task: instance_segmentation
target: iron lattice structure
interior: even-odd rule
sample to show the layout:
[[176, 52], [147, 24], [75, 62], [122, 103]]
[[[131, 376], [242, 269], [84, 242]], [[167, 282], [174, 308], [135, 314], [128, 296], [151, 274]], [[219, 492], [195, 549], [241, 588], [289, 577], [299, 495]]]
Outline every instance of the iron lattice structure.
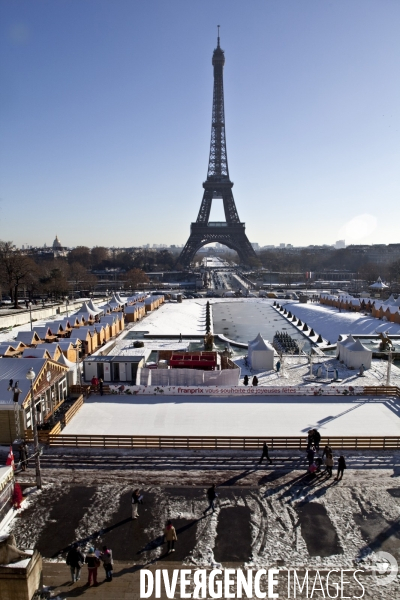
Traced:
[[[226, 144], [223, 82], [223, 69], [225, 62], [224, 52], [220, 47], [220, 39], [218, 34], [217, 48], [213, 52], [212, 63], [214, 71], [214, 81], [211, 138], [207, 177], [207, 180], [203, 183], [204, 193], [196, 222], [191, 224], [191, 232], [188, 240], [180, 255], [178, 262], [184, 266], [188, 266], [200, 248], [209, 243], [218, 242], [236, 251], [242, 263], [247, 264], [250, 258], [256, 258], [256, 254], [245, 233], [245, 223], [240, 222], [232, 191], [233, 184], [230, 180], [229, 175]], [[222, 199], [226, 222], [209, 222], [212, 203], [213, 199]]]

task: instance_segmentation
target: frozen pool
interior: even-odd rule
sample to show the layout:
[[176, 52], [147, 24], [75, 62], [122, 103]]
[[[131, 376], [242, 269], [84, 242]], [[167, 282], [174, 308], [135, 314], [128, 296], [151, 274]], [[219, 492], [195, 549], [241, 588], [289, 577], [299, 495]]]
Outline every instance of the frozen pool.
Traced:
[[224, 302], [212, 304], [214, 333], [224, 334], [228, 338], [234, 341], [245, 343], [255, 338], [260, 332], [262, 337], [272, 342], [274, 335], [276, 331], [286, 331], [290, 336], [296, 340], [305, 342], [304, 347], [305, 352], [309, 352], [312, 344], [297, 328], [278, 313], [269, 303]]

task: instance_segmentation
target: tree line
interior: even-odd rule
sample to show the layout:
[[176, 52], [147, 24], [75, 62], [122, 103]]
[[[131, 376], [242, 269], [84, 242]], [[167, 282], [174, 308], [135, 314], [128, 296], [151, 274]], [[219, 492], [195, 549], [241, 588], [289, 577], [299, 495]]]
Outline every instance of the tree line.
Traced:
[[170, 270], [173, 266], [175, 259], [167, 250], [151, 251], [145, 249], [137, 251], [131, 250], [118, 250], [101, 247], [90, 248], [83, 246], [79, 246], [68, 252], [66, 256], [54, 257], [53, 253], [48, 253], [20, 250], [10, 241], [0, 241], [0, 282], [2, 295], [8, 295], [17, 308], [18, 298], [23, 289], [29, 299], [39, 296], [58, 298], [67, 296], [76, 290], [94, 291], [98, 283], [99, 279], [96, 272], [105, 271], [112, 273], [118, 272], [118, 280], [123, 282], [124, 288], [133, 290], [150, 281], [145, 272]]

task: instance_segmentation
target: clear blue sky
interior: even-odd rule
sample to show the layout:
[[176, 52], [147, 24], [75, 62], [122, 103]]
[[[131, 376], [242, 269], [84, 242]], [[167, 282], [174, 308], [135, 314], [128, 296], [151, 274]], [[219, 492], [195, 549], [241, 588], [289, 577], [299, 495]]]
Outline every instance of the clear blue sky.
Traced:
[[[396, 0], [175, 0], [47, 0], [1, 0], [0, 9], [0, 239], [32, 244], [51, 243], [57, 232], [63, 244], [132, 246], [147, 243], [184, 243], [200, 206], [209, 152], [213, 80], [211, 58], [216, 42], [216, 25], [221, 24], [221, 44], [226, 56], [224, 75], [228, 160], [234, 195], [241, 220], [246, 222], [249, 240], [263, 244], [291, 243], [296, 245], [332, 243], [344, 236], [365, 243], [400, 243], [400, 2]], [[213, 220], [221, 214], [216, 206]]]

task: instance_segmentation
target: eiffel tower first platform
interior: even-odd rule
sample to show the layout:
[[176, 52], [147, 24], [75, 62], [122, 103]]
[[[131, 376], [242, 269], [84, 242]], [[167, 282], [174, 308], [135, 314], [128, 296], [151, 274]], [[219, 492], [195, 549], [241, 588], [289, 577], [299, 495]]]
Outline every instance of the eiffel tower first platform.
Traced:
[[[211, 139], [207, 178], [203, 184], [204, 192], [202, 202], [196, 222], [191, 224], [191, 231], [190, 236], [177, 261], [184, 266], [188, 266], [200, 248], [209, 243], [218, 242], [236, 251], [242, 264], [248, 264], [249, 259], [257, 258], [254, 250], [245, 233], [245, 223], [240, 222], [232, 191], [233, 184], [230, 180], [229, 176], [226, 145], [223, 82], [223, 69], [225, 61], [224, 51], [220, 47], [219, 31], [217, 47], [213, 52], [212, 63], [214, 71], [214, 81], [212, 119]], [[212, 201], [220, 198], [223, 202], [226, 222], [209, 222]]]

